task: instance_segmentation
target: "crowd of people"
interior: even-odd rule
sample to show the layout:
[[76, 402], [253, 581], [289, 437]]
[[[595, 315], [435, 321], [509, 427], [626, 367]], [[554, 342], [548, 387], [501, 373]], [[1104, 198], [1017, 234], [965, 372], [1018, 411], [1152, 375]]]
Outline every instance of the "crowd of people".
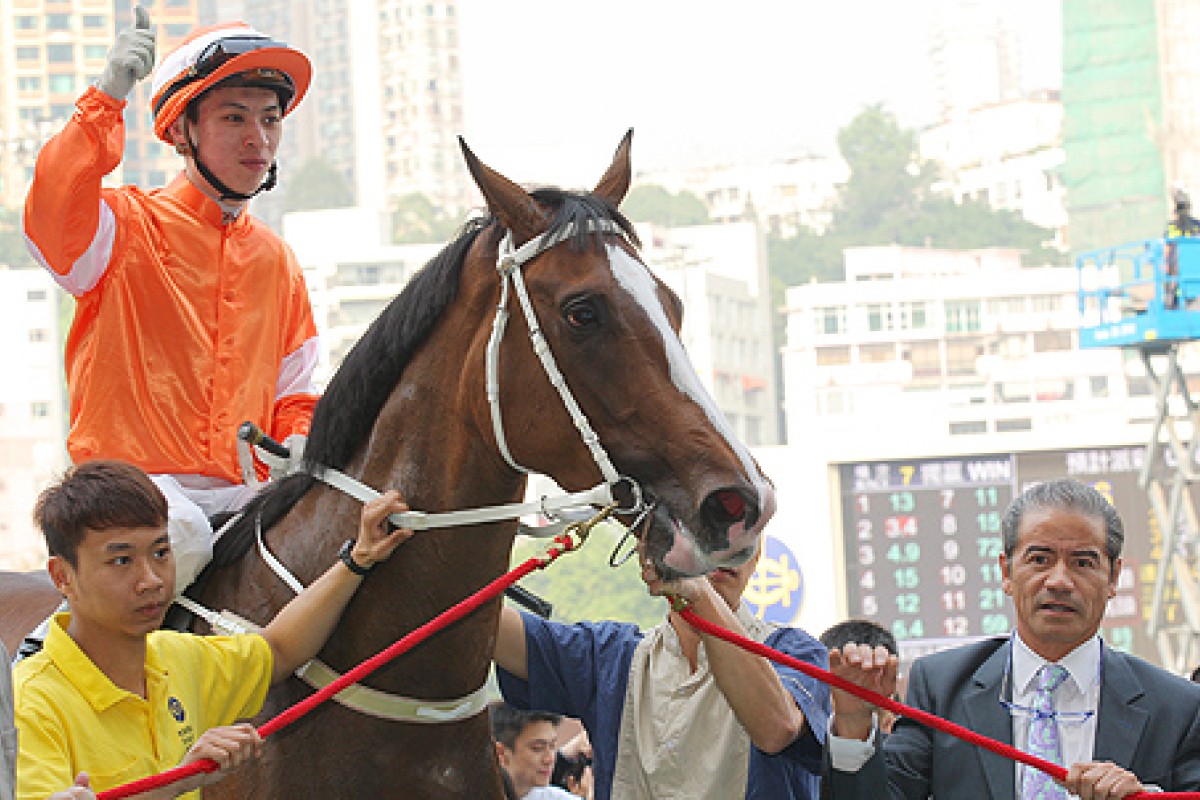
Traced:
[[[301, 454], [315, 398], [316, 333], [301, 272], [288, 246], [246, 211], [250, 198], [274, 186], [283, 119], [304, 97], [312, 72], [305, 54], [237, 22], [196, 31], [156, 66], [155, 35], [147, 13], [138, 6], [133, 27], [118, 34], [102, 77], [79, 98], [75, 115], [41, 151], [26, 208], [24, 228], [34, 256], [77, 301], [66, 353], [71, 406], [70, 455], [76, 465], [40, 496], [34, 515], [49, 552], [48, 573], [66, 601], [0, 685], [0, 800], [89, 799], [98, 791], [202, 758], [219, 766], [152, 796], [191, 795], [260, 755], [263, 743], [247, 719], [259, 711], [268, 688], [318, 652], [372, 565], [389, 557], [413, 532], [391, 528], [385, 518], [407, 507], [394, 490], [363, 506], [358, 535], [328, 570], [257, 633], [205, 637], [160, 630], [166, 609], [212, 554], [211, 514], [241, 507], [269, 466], [285, 473]], [[883, 714], [859, 697], [692, 628], [672, 607], [650, 631], [616, 621], [561, 623], [503, 607], [494, 652], [502, 701], [489, 708], [498, 764], [511, 798], [861, 798], [1117, 798], [1138, 791], [1200, 790], [1200, 686], [1105, 645], [1098, 628], [1120, 572], [1124, 530], [1116, 510], [1094, 489], [1073, 480], [1052, 480], [1027, 488], [1006, 511], [999, 567], [1017, 616], [1014, 632], [916, 659], [907, 678], [907, 703], [1068, 767], [1063, 782], [907, 720]], [[765, 623], [741, 601], [759, 557], [703, 576], [666, 580], [639, 550], [642, 578], [649, 594], [683, 599], [697, 616], [887, 696], [899, 696], [899, 652], [891, 633], [871, 620], [847, 620], [814, 637], [801, 629]], [[155, 132], [183, 158], [183, 170], [167, 187], [101, 187], [123, 155], [125, 97], [152, 73]], [[234, 446], [234, 426], [247, 419], [287, 444], [291, 457], [258, 464]], [[564, 715], [580, 722], [582, 732], [560, 747], [557, 731]]]

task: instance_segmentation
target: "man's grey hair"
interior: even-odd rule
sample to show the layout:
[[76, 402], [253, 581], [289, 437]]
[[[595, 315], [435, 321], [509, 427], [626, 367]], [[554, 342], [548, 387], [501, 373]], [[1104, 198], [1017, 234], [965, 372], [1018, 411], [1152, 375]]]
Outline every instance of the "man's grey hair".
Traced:
[[1071, 510], [1104, 521], [1106, 537], [1105, 549], [1113, 568], [1123, 549], [1124, 537], [1123, 524], [1116, 510], [1103, 495], [1092, 487], [1073, 479], [1054, 479], [1031, 486], [1011, 503], [1005, 513], [1002, 523], [1003, 546], [1006, 557], [1012, 559], [1016, 548], [1021, 524], [1027, 511], [1039, 509]]

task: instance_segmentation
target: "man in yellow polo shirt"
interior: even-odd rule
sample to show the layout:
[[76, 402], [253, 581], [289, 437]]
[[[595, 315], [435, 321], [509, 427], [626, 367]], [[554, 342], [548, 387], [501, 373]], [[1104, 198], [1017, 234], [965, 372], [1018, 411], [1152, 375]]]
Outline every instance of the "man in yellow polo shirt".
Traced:
[[48, 543], [50, 576], [69, 602], [72, 611], [55, 615], [43, 651], [18, 663], [14, 677], [18, 739], [17, 800], [41, 800], [85, 771], [97, 792], [201, 759], [213, 759], [221, 769], [180, 781], [153, 797], [199, 796], [198, 787], [213, 783], [261, 751], [261, 740], [252, 725], [234, 722], [257, 714], [270, 684], [285, 678], [320, 650], [367, 571], [413, 534], [410, 530], [387, 531], [386, 516], [408, 509], [397, 492], [389, 492], [364, 506], [358, 539], [325, 574], [288, 604], [259, 634], [202, 637], [158, 629], [174, 595], [175, 570], [167, 529], [167, 501], [142, 470], [120, 461], [94, 461], [75, 467], [39, 497], [34, 516]]

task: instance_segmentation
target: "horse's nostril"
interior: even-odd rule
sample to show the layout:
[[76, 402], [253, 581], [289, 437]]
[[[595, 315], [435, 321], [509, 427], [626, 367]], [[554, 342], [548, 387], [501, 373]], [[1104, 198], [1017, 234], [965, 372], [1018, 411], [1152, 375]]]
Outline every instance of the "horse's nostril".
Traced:
[[745, 514], [746, 505], [745, 500], [740, 493], [733, 491], [722, 491], [717, 493], [717, 499], [721, 504], [726, 513], [731, 517], [735, 519], [741, 519]]
[[724, 489], [711, 493], [706, 499], [704, 504], [709, 518], [720, 525], [726, 526], [742, 520], [747, 516], [747, 501], [743, 494], [733, 489]]

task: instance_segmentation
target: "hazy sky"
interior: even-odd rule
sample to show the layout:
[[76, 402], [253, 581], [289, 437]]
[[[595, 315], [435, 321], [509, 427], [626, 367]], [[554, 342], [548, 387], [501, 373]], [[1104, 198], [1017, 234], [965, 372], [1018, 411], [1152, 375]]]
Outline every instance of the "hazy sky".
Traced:
[[[517, 180], [580, 186], [595, 181], [626, 128], [635, 128], [634, 168], [761, 157], [811, 147], [832, 150], [835, 133], [866, 105], [882, 101], [905, 125], [918, 126], [932, 119], [933, 103], [927, 57], [930, 21], [938, 0], [598, 0], [461, 0], [460, 12], [467, 141], [485, 162]], [[1031, 8], [1053, 6], [1048, 0], [984, 0]]]

